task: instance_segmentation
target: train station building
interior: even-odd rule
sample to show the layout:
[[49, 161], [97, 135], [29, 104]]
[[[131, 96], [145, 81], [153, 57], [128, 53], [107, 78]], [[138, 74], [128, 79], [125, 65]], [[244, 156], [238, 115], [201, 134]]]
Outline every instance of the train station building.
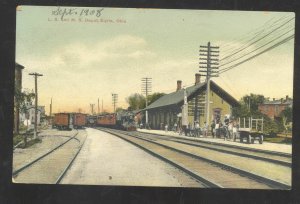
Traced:
[[[149, 125], [151, 129], [162, 129], [167, 124], [170, 129], [175, 123], [180, 124], [181, 118], [182, 109], [184, 102], [184, 90], [182, 87], [182, 81], [178, 80], [177, 85], [176, 91], [165, 95], [160, 98], [151, 104], [143, 110], [144, 116], [147, 109], [148, 113], [148, 119]], [[205, 108], [206, 82], [200, 82], [200, 74], [196, 73], [195, 76], [195, 85], [185, 88], [187, 98], [188, 106], [188, 121], [192, 126], [196, 120], [199, 122], [200, 126], [203, 126], [206, 119], [205, 114]], [[218, 116], [223, 120], [226, 115], [231, 115], [233, 107], [240, 106], [237, 100], [213, 81], [210, 81], [210, 92], [209, 119], [209, 123]]]

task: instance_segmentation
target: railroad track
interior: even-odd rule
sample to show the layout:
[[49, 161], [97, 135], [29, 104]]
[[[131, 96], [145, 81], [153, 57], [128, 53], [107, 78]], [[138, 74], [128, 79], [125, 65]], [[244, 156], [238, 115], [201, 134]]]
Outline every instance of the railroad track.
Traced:
[[189, 152], [161, 143], [154, 138], [147, 138], [140, 136], [135, 132], [128, 132], [101, 128], [101, 130], [105, 131], [121, 138], [133, 144], [170, 164], [183, 171], [190, 176], [199, 181], [203, 185], [207, 187], [222, 188], [246, 188], [269, 189], [291, 189], [290, 185], [267, 178], [226, 164], [211, 160]]
[[223, 144], [212, 142], [200, 140], [194, 140], [183, 138], [174, 137], [170, 136], [166, 136], [154, 134], [140, 132], [137, 134], [144, 136], [148, 138], [156, 138], [162, 140], [171, 141], [192, 146], [203, 148], [220, 152], [228, 154], [236, 155], [241, 157], [250, 158], [254, 159], [268, 162], [284, 166], [291, 168], [292, 164], [292, 158], [291, 154], [284, 153], [265, 150], [260, 150], [251, 148], [243, 147], [235, 145]]
[[[45, 170], [44, 174], [49, 174], [48, 170], [49, 171], [50, 171], [52, 166], [47, 162], [54, 162], [54, 165], [57, 165], [66, 166], [62, 171], [61, 168], [56, 168], [57, 173], [56, 171], [55, 175], [49, 176], [53, 183], [57, 184], [61, 181], [68, 170], [79, 153], [81, 149], [84, 144], [86, 137], [86, 135], [82, 142], [80, 145], [80, 140], [77, 137], [78, 133], [80, 133], [76, 129], [76, 133], [65, 141], [43, 154], [26, 164], [16, 170], [12, 173], [13, 178], [21, 176], [25, 174], [29, 175], [33, 168], [40, 170], [39, 174], [43, 170]], [[73, 156], [71, 156], [71, 160], [66, 158], [62, 163], [56, 163], [55, 158], [55, 157], [58, 158], [63, 157], [69, 155], [67, 154], [66, 153], [66, 149], [71, 148], [71, 141], [75, 141], [79, 143], [80, 147], [76, 150], [72, 151], [67, 151], [70, 153], [68, 154], [73, 154]], [[43, 178], [42, 178], [36, 182], [38, 183], [43, 183]], [[65, 160], [69, 160], [70, 161], [65, 161]], [[48, 169], [44, 169], [47, 168], [48, 166]], [[49, 180], [49, 178], [46, 179]], [[45, 182], [48, 183], [50, 182]]]

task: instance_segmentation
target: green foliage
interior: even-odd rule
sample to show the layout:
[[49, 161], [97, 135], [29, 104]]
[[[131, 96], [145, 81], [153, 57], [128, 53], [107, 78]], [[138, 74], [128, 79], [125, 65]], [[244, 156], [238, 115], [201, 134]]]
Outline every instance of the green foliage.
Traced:
[[252, 111], [257, 111], [258, 109], [259, 104], [262, 104], [264, 102], [265, 98], [263, 95], [258, 94], [254, 94], [250, 93], [252, 94], [243, 96], [241, 100], [243, 104], [245, 104], [250, 110], [250, 111], [254, 110]]
[[157, 93], [154, 93], [150, 95], [149, 94], [147, 100], [148, 98], [148, 105], [152, 104], [154, 102], [161, 97], [165, 95], [165, 93], [155, 92]]
[[[270, 135], [268, 134], [278, 133], [282, 132], [285, 128], [282, 122], [282, 121], [273, 120], [268, 117], [268, 116], [261, 113], [258, 109], [259, 104], [263, 103], [265, 98], [263, 95], [251, 94], [250, 95], [246, 95], [241, 98], [240, 101], [241, 106], [239, 107], [234, 107], [232, 111], [232, 113], [233, 117], [238, 118], [245, 118], [243, 117], [250, 118], [248, 117], [257, 118], [263, 118], [264, 120], [264, 133]], [[288, 116], [290, 120], [291, 121], [292, 110], [286, 110], [283, 114]], [[249, 106], [250, 103], [250, 108]]]
[[287, 107], [287, 108], [283, 110], [280, 114], [280, 117], [283, 118], [283, 122], [284, 120], [283, 124], [285, 125], [290, 122], [292, 122], [292, 117], [293, 111], [291, 107]]
[[21, 113], [25, 113], [27, 111], [26, 107], [26, 103], [28, 102], [32, 102], [35, 97], [35, 93], [27, 91], [23, 91], [23, 92], [20, 90], [16, 88], [15, 91], [15, 108], [19, 107], [19, 109]]
[[121, 107], [117, 107], [116, 110], [116, 112], [121, 112], [125, 110], [126, 109], [124, 109]]
[[145, 97], [143, 95], [136, 93], [134, 94], [133, 94], [126, 98], [126, 102], [128, 103], [130, 107], [129, 109], [133, 110], [137, 110], [145, 108], [146, 102]]

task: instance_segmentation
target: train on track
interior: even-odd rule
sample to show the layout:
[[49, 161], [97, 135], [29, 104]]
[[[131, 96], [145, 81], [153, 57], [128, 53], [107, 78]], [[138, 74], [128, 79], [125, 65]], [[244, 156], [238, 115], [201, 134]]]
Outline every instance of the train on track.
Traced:
[[72, 126], [75, 129], [79, 129], [85, 127], [86, 125], [86, 114], [80, 113], [56, 113], [54, 116], [52, 123], [52, 128], [56, 128], [60, 130], [68, 130], [72, 129]]
[[135, 115], [135, 113], [131, 111], [120, 111], [120, 112], [108, 114], [105, 114], [97, 116], [97, 123], [96, 121], [97, 126], [107, 127], [111, 128], [120, 129], [128, 131], [135, 131], [137, 127], [134, 119]]

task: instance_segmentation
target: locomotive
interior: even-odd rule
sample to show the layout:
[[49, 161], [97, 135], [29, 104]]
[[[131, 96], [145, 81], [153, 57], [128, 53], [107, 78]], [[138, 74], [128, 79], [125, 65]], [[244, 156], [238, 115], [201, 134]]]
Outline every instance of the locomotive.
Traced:
[[97, 125], [99, 126], [113, 128], [120, 129], [128, 131], [135, 131], [136, 129], [136, 123], [134, 119], [135, 115], [134, 112], [130, 111], [119, 111], [121, 112], [106, 114], [98, 115], [97, 118]]

